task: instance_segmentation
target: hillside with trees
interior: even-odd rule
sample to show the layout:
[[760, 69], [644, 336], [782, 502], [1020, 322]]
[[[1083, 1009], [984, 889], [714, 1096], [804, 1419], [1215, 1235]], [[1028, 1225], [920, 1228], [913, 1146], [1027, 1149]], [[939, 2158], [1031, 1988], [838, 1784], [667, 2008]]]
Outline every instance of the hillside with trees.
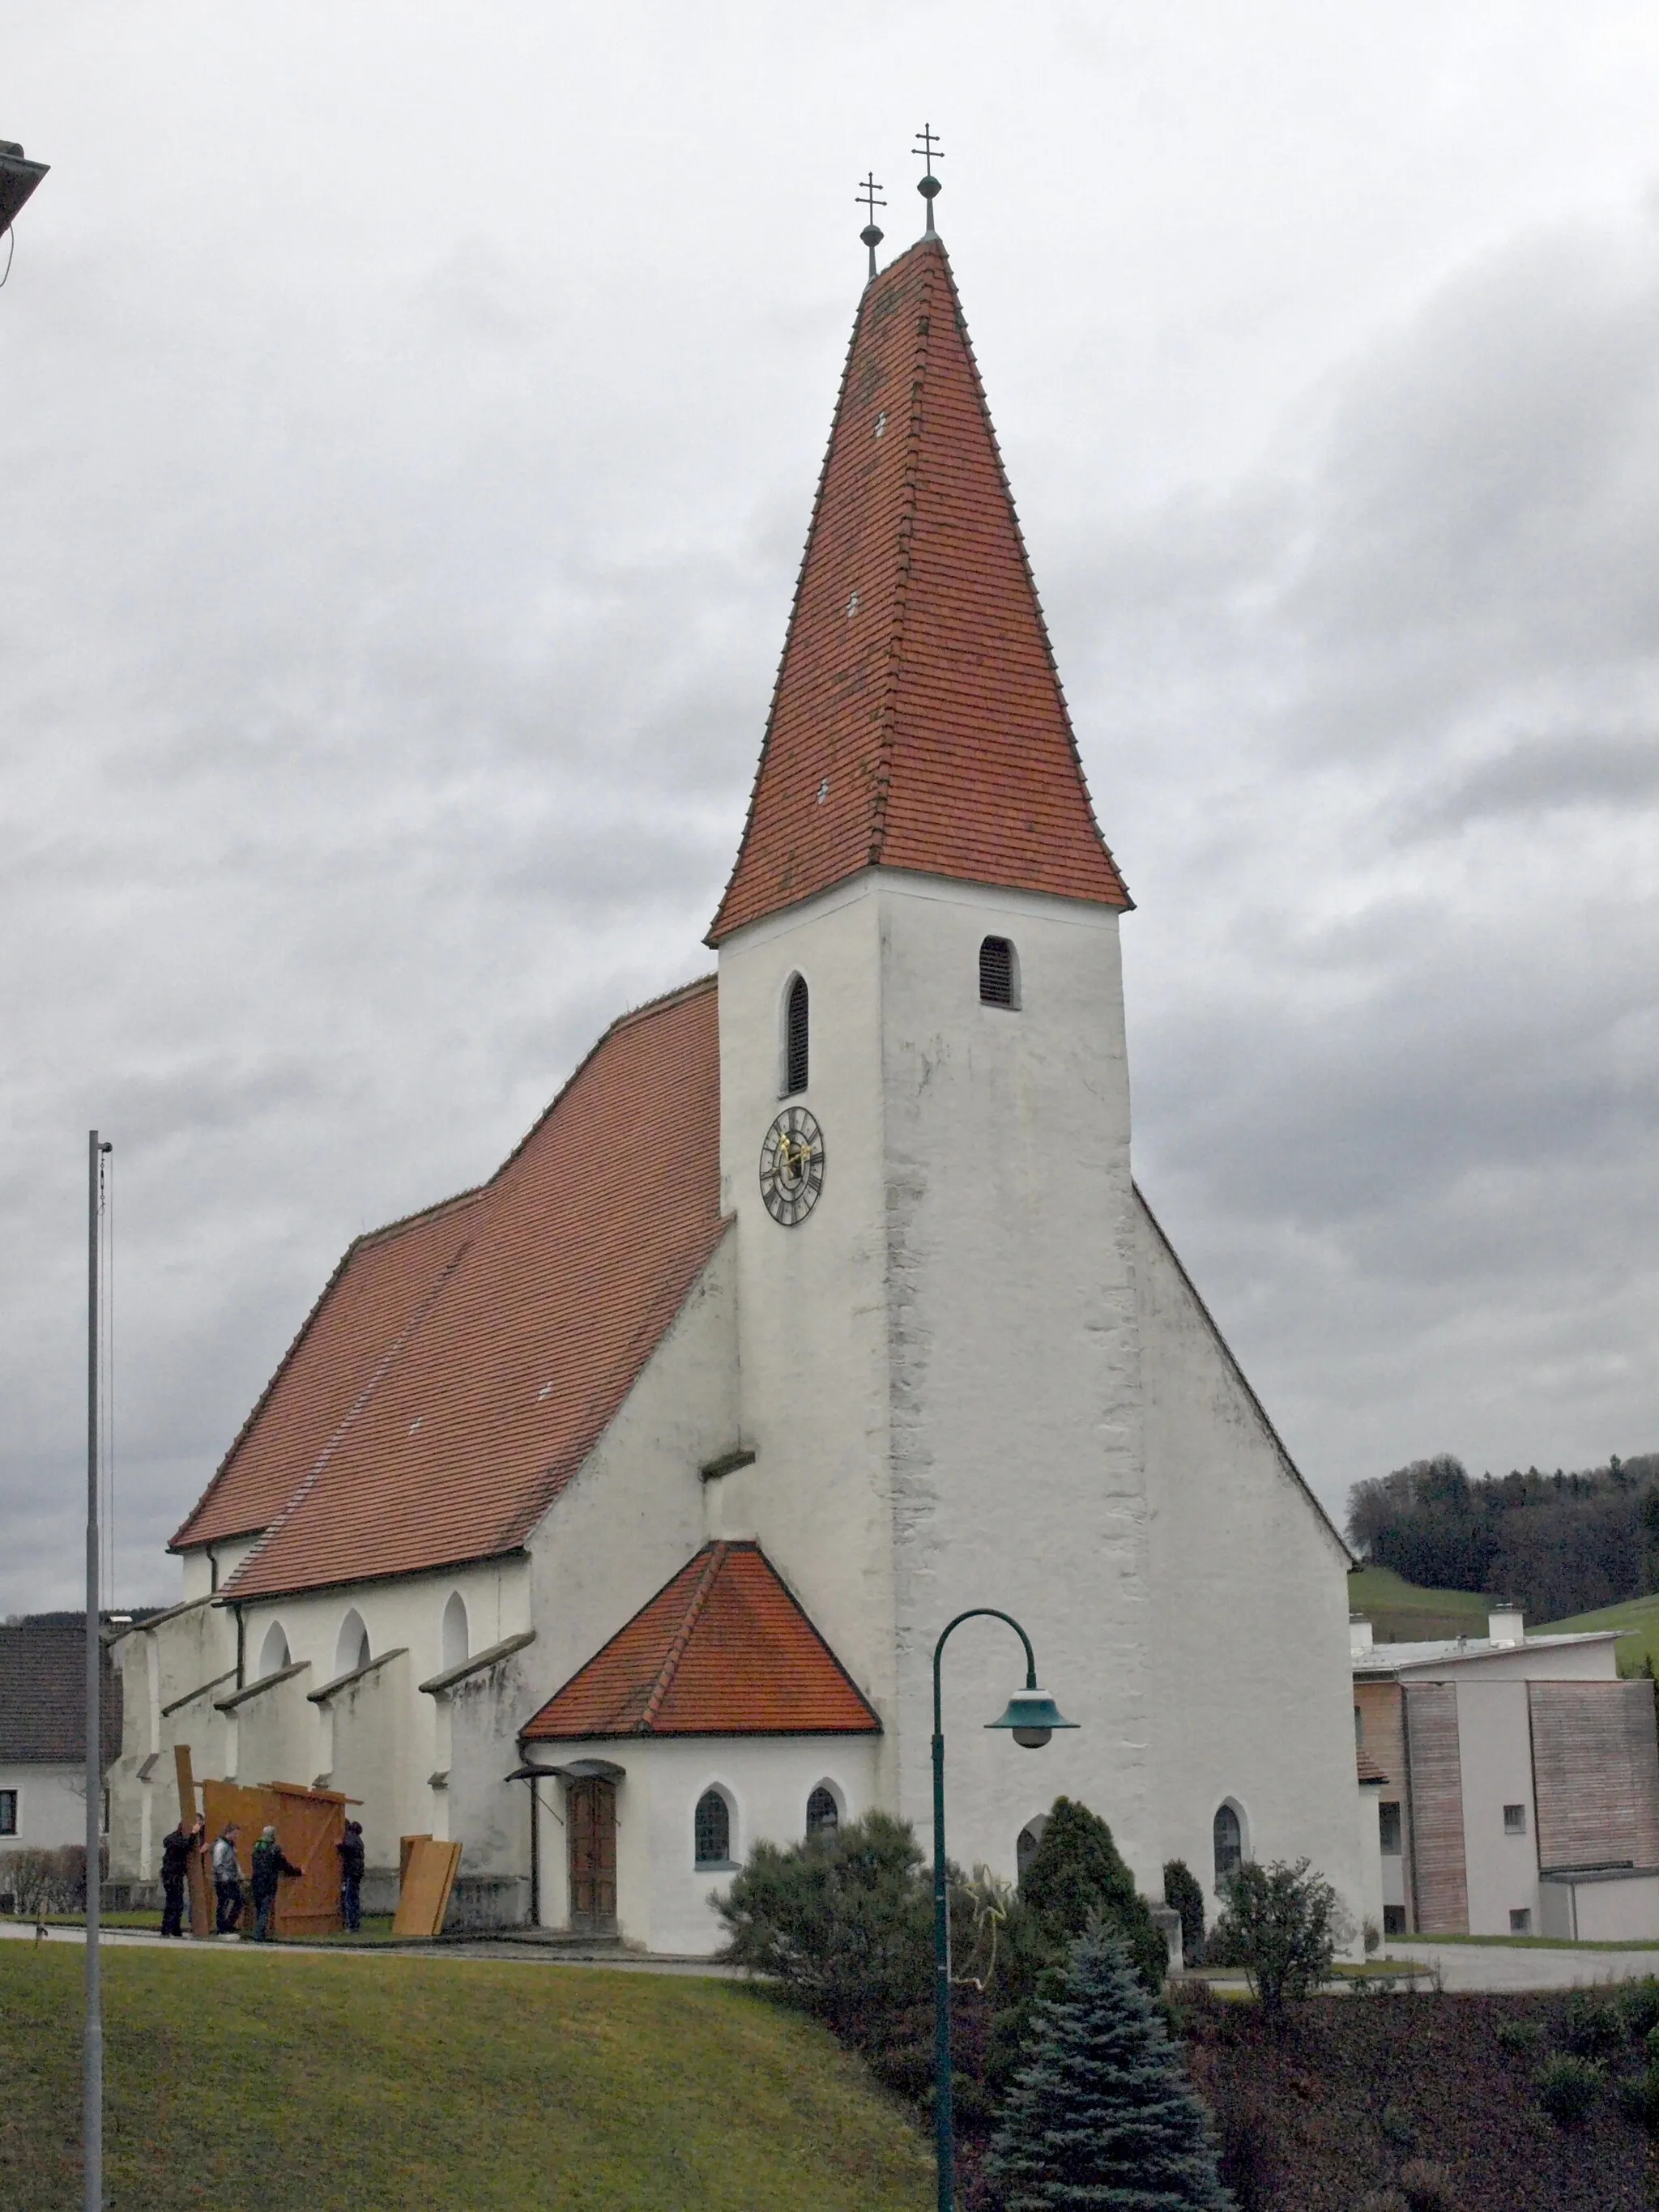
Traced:
[[1356, 1484], [1350, 1492], [1348, 1533], [1356, 1551], [1370, 1564], [1390, 1568], [1413, 1584], [1510, 1597], [1535, 1622], [1556, 1620], [1659, 1589], [1659, 1453], [1648, 1453], [1586, 1470], [1542, 1473], [1536, 1468], [1473, 1479], [1458, 1459], [1444, 1454]]

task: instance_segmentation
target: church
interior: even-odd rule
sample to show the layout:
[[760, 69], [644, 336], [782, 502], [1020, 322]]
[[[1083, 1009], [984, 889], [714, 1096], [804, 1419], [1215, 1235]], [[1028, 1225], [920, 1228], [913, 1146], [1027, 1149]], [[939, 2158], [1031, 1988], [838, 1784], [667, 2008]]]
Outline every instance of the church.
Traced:
[[189, 1743], [197, 1775], [319, 1784], [360, 1801], [374, 1891], [387, 1904], [403, 1835], [430, 1834], [462, 1846], [452, 1925], [535, 1925], [696, 1956], [722, 1940], [711, 1899], [760, 1839], [784, 1845], [881, 1807], [932, 1837], [933, 1649], [947, 1621], [976, 1606], [1014, 1616], [1070, 1729], [1030, 1749], [991, 1724], [1027, 1677], [1015, 1631], [986, 1618], [952, 1637], [943, 1675], [951, 1856], [1012, 1880], [1062, 1792], [1106, 1817], [1144, 1893], [1161, 1899], [1163, 1863], [1182, 1858], [1208, 1889], [1238, 1857], [1311, 1859], [1358, 1914], [1369, 1910], [1376, 1818], [1356, 1778], [1344, 1543], [1304, 1482], [1133, 1180], [1119, 929], [1133, 902], [1095, 816], [950, 264], [929, 231], [872, 278], [859, 303], [741, 843], [708, 935], [714, 972], [617, 1019], [490, 1179], [352, 1243], [171, 1547], [183, 1563], [183, 1601], [120, 1638], [125, 1740], [112, 1778], [112, 1876], [149, 1878], [176, 1813], [171, 1747]]

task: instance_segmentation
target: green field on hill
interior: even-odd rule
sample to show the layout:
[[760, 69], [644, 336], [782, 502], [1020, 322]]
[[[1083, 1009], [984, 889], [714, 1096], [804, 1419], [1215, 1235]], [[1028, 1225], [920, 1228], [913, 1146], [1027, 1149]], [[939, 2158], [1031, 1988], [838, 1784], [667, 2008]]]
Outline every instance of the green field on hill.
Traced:
[[1568, 1633], [1612, 1628], [1622, 1630], [1616, 1649], [1620, 1672], [1628, 1674], [1639, 1670], [1645, 1658], [1651, 1656], [1659, 1668], [1659, 1595], [1647, 1595], [1540, 1626], [1530, 1633]]
[[1420, 1588], [1408, 1583], [1389, 1568], [1366, 1565], [1352, 1572], [1348, 1577], [1350, 1609], [1370, 1619], [1376, 1640], [1390, 1642], [1426, 1641], [1462, 1634], [1485, 1636], [1487, 1624], [1487, 1599], [1482, 1595], [1462, 1591]]
[[[822, 2212], [922, 2212], [932, 2201], [932, 2164], [919, 2130], [821, 2031], [737, 1983], [544, 1965], [252, 1952], [227, 1946], [221, 1953], [128, 1948], [106, 1954], [106, 2192], [118, 2212], [174, 2212], [210, 2204], [233, 2212], [768, 2212], [794, 2205]], [[76, 2212], [82, 2202], [79, 2157], [82, 1951], [78, 1944], [0, 1942], [0, 2203], [36, 2212]]]

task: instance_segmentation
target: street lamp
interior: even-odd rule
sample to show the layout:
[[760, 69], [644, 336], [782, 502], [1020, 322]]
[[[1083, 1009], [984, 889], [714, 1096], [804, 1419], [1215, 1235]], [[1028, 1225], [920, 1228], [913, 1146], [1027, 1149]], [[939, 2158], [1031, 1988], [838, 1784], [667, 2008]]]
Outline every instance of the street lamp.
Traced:
[[950, 2010], [949, 1912], [945, 1832], [944, 1746], [941, 1693], [941, 1661], [946, 1640], [963, 1622], [979, 1616], [1000, 1619], [1015, 1630], [1024, 1649], [1028, 1672], [1024, 1691], [1012, 1696], [1002, 1715], [987, 1727], [1010, 1730], [1017, 1745], [1033, 1750], [1048, 1745], [1054, 1730], [1078, 1726], [1061, 1717], [1052, 1697], [1037, 1686], [1032, 1642], [1017, 1620], [994, 1607], [975, 1607], [957, 1615], [942, 1631], [933, 1651], [933, 1733], [932, 1741], [933, 1799], [935, 1998], [935, 2123], [938, 2212], [952, 2212], [954, 2202], [952, 2095]]

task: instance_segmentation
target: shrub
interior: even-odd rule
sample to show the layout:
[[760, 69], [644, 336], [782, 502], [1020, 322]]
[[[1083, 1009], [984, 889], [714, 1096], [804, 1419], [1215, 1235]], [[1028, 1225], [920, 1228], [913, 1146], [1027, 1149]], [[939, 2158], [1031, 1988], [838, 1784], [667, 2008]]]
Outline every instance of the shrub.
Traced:
[[1605, 2070], [1601, 2063], [1575, 2054], [1559, 2054], [1547, 2060], [1534, 2076], [1542, 2109], [1560, 2125], [1580, 2124], [1592, 2109], [1603, 2083]]
[[1247, 1862], [1229, 1876], [1223, 1891], [1226, 1907], [1215, 1931], [1225, 1948], [1246, 1970], [1252, 1990], [1269, 2013], [1278, 2014], [1285, 2000], [1310, 1996], [1330, 1975], [1337, 1949], [1350, 1937], [1351, 1926], [1332, 1886], [1303, 1858], [1293, 1865], [1279, 1861], [1266, 1866]]
[[1205, 1937], [1205, 1905], [1202, 1887], [1183, 1861], [1177, 1859], [1166, 1863], [1164, 1869], [1164, 1896], [1166, 1905], [1179, 1913], [1182, 1927], [1183, 1963], [1189, 1967], [1198, 1965], [1202, 1958]]
[[1659, 1979], [1650, 1976], [1628, 1984], [1619, 1994], [1617, 2007], [1626, 2035], [1632, 2042], [1644, 2042], [1659, 2026]]
[[1399, 2176], [1400, 2190], [1411, 2212], [1457, 2212], [1450, 2175], [1443, 2166], [1422, 2160], [1413, 2160], [1402, 2166]]
[[1391, 2101], [1384, 2106], [1379, 2117], [1379, 2128], [1385, 2139], [1397, 2152], [1407, 2152], [1414, 2148], [1417, 2142], [1417, 2129], [1408, 2112], [1400, 2104]]
[[1370, 2192], [1357, 2203], [1353, 2212], [1411, 2212], [1405, 2196], [1396, 2190]]
[[1597, 2057], [1617, 2050], [1625, 2039], [1626, 2028], [1621, 2013], [1615, 2006], [1582, 1992], [1576, 1992], [1568, 2002], [1562, 2036], [1563, 2042], [1569, 2051], [1585, 2057]]
[[1039, 2002], [1033, 2011], [1030, 2062], [1015, 2079], [986, 2170], [1009, 2212], [1052, 2212], [1081, 2204], [1169, 2208], [1167, 2212], [1231, 2212], [1231, 2201], [1217, 2174], [1217, 2150], [1207, 2114], [1185, 2077], [1179, 2055], [1121, 1939], [1096, 1929], [1074, 1943], [1054, 1996]]
[[1501, 2047], [1514, 2053], [1525, 2054], [1534, 2052], [1542, 2041], [1544, 2031], [1541, 2024], [1536, 2021], [1507, 2020], [1500, 2024], [1497, 2031], [1497, 2039]]
[[1121, 1941], [1146, 1989], [1156, 1997], [1163, 1990], [1169, 1960], [1166, 1944], [1115, 1845], [1107, 1823], [1084, 1805], [1062, 1796], [1055, 1800], [1037, 1849], [1024, 1870], [1019, 1890], [1056, 1954], [1096, 1924]]
[[1247, 2096], [1227, 2101], [1220, 2115], [1221, 2153], [1218, 2169], [1223, 2185], [1231, 2192], [1240, 2212], [1272, 2212], [1281, 2176], [1277, 2148], [1278, 2135], [1269, 2107]]
[[1382, 1942], [1382, 1930], [1375, 1919], [1368, 1917], [1363, 1921], [1361, 1932], [1364, 1954], [1366, 1959], [1371, 1959], [1380, 1948]]
[[22, 1849], [7, 1856], [5, 1875], [14, 1899], [13, 1911], [21, 1917], [32, 1917], [41, 1914], [84, 1911], [86, 1853], [84, 1845], [67, 1845], [54, 1849]]
[[1615, 2086], [1615, 2095], [1620, 2111], [1625, 2118], [1656, 2134], [1659, 2134], [1659, 2066], [1650, 2065], [1644, 2074], [1620, 2079]]

